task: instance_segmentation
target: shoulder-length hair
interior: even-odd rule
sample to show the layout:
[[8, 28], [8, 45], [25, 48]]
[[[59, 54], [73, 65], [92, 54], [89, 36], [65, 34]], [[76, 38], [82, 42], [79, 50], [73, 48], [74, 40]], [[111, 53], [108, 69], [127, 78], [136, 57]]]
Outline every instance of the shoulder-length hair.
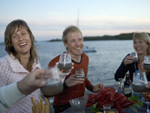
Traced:
[[4, 41], [5, 45], [5, 49], [9, 55], [12, 54], [13, 54], [14, 57], [19, 60], [20, 64], [21, 62], [21, 61], [20, 57], [12, 45], [12, 37], [16, 29], [18, 29], [18, 30], [22, 28], [25, 28], [29, 34], [31, 42], [30, 56], [29, 60], [27, 64], [27, 68], [30, 72], [32, 69], [32, 67], [35, 61], [37, 63], [39, 58], [37, 53], [36, 51], [36, 47], [34, 43], [35, 43], [35, 39], [28, 25], [24, 20], [18, 19], [16, 20], [14, 20], [8, 24], [6, 28], [5, 32], [4, 36], [5, 35]]
[[147, 54], [150, 55], [150, 37], [147, 33], [143, 32], [136, 32], [138, 33], [134, 33], [133, 36], [133, 41], [134, 43], [135, 39], [139, 39], [145, 41], [149, 46], [147, 49]]

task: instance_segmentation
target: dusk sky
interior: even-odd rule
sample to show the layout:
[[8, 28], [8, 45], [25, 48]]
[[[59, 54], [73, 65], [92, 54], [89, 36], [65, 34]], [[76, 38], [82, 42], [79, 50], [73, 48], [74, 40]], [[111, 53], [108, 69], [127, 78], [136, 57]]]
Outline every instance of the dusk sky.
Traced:
[[150, 32], [150, 0], [0, 0], [0, 42], [4, 42], [4, 32], [6, 27], [12, 20], [17, 19], [22, 19], [26, 21], [31, 29], [34, 35], [36, 40], [40, 41], [45, 40], [56, 39], [56, 38], [60, 39], [62, 37], [62, 33], [65, 28], [70, 25], [77, 25], [77, 20], [79, 15], [79, 21], [78, 26], [81, 30], [84, 36], [94, 36], [113, 35], [117, 35], [121, 33], [142, 32]]

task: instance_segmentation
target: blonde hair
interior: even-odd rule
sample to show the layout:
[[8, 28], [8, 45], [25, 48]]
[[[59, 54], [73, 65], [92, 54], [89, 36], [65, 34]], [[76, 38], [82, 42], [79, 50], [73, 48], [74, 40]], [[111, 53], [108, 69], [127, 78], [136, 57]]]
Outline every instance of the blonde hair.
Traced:
[[31, 42], [30, 56], [29, 60], [27, 64], [27, 68], [30, 72], [32, 69], [32, 67], [35, 61], [36, 61], [37, 64], [39, 58], [36, 51], [36, 46], [34, 45], [35, 41], [34, 37], [29, 27], [25, 21], [20, 19], [16, 19], [18, 20], [14, 20], [7, 25], [5, 32], [5, 36], [4, 40], [5, 44], [5, 49], [9, 55], [12, 54], [13, 54], [14, 57], [19, 60], [20, 64], [21, 62], [20, 58], [18, 54], [12, 45], [12, 41], [11, 38], [12, 40], [12, 35], [13, 35], [16, 29], [25, 28], [29, 34]]
[[145, 41], [149, 46], [147, 49], [147, 54], [150, 55], [150, 37], [147, 33], [143, 32], [139, 33], [134, 33], [133, 36], [133, 41], [134, 43], [135, 39], [139, 39]]
[[81, 37], [82, 35], [82, 34], [81, 30], [77, 27], [73, 25], [68, 26], [63, 32], [63, 34], [62, 38], [63, 42], [67, 44], [67, 34], [70, 32], [77, 32], [81, 33]]

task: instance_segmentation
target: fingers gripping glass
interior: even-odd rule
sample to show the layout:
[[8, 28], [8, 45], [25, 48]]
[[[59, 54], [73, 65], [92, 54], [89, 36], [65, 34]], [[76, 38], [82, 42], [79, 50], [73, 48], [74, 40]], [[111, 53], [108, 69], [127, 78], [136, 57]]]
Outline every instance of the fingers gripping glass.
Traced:
[[81, 78], [85, 79], [85, 75], [83, 69], [81, 68], [77, 68], [76, 70], [76, 74], [75, 72], [77, 78]]
[[131, 51], [130, 56], [133, 56], [133, 62], [138, 62], [138, 57], [136, 52], [132, 52]]
[[50, 73], [47, 73], [46, 77], [47, 81], [46, 79], [46, 85], [40, 88], [41, 92], [45, 95], [54, 95], [60, 93], [63, 89], [63, 83], [60, 76], [59, 72], [59, 68], [58, 70], [57, 66], [53, 66], [55, 67], [49, 69], [50, 71]]

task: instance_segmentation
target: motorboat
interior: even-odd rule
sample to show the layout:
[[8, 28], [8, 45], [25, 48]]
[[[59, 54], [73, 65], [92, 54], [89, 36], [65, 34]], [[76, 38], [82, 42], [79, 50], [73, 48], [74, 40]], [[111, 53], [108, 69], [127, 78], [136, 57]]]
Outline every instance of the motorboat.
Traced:
[[88, 46], [84, 46], [83, 48], [83, 52], [96, 52], [98, 50], [95, 48], [94, 47], [90, 48]]

